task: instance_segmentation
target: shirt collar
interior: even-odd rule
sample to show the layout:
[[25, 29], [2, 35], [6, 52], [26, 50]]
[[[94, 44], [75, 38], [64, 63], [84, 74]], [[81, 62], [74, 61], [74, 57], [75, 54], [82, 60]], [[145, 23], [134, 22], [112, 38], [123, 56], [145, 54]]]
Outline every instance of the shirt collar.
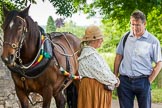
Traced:
[[86, 57], [91, 55], [92, 54], [97, 52], [95, 48], [90, 46], [84, 46], [84, 47], [81, 52], [81, 54], [78, 58], [78, 60], [83, 59]]
[[[146, 29], [144, 33], [141, 37], [148, 38], [149, 34], [148, 36], [148, 31]], [[129, 36], [131, 37], [135, 36], [133, 34], [133, 30], [132, 32], [131, 30]]]

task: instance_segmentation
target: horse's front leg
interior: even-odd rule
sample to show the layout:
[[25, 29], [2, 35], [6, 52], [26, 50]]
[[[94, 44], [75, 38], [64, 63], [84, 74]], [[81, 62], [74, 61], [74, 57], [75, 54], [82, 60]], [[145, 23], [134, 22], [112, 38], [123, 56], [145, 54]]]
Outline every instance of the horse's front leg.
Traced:
[[[21, 107], [24, 108], [29, 108], [30, 104], [29, 106], [29, 102], [28, 99], [26, 95], [27, 93], [24, 93], [26, 92], [22, 90], [15, 87], [16, 93], [19, 100], [21, 104]], [[29, 95], [30, 94], [28, 94], [28, 95]]]
[[66, 102], [65, 98], [63, 94], [63, 92], [59, 92], [56, 96], [54, 96], [57, 108], [65, 108], [65, 104]]
[[53, 92], [52, 87], [44, 87], [43, 92], [43, 96], [42, 94], [43, 100], [43, 104], [42, 108], [50, 108], [51, 101], [53, 94], [52, 90]]

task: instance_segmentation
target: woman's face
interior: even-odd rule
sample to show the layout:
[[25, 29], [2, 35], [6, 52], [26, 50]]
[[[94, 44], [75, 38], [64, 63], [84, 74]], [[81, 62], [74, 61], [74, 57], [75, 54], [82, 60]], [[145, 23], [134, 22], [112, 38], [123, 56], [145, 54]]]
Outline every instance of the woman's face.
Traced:
[[134, 36], [139, 37], [143, 35], [145, 31], [145, 28], [146, 22], [142, 22], [142, 20], [140, 19], [138, 20], [132, 17], [131, 17], [130, 21], [131, 27], [132, 32], [133, 31]]
[[90, 46], [91, 46], [97, 49], [97, 48], [101, 47], [102, 41], [103, 43], [103, 38], [99, 38], [101, 39], [94, 40], [90, 42]]

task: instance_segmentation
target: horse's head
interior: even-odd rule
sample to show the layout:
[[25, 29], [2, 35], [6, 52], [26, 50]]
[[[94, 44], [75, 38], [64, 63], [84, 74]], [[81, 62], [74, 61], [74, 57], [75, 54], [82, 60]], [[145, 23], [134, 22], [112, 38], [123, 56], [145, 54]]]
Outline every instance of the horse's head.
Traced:
[[24, 40], [25, 35], [27, 28], [27, 23], [25, 19], [25, 18], [28, 14], [28, 11], [30, 6], [28, 7], [22, 11], [15, 11], [17, 10], [10, 11], [5, 7], [3, 7], [4, 16], [5, 18], [4, 17], [4, 22], [2, 26], [3, 32], [4, 33], [3, 40], [4, 40], [3, 45], [3, 49], [1, 57], [4, 63], [8, 66], [13, 66], [15, 65], [15, 61], [17, 57], [18, 58], [22, 44]]

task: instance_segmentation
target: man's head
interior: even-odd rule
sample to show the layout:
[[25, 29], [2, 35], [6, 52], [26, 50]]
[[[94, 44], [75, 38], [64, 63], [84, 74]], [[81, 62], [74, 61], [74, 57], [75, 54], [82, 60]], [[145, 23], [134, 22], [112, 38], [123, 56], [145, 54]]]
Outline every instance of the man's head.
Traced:
[[139, 37], [143, 35], [145, 31], [146, 22], [146, 18], [144, 13], [138, 10], [137, 10], [135, 11], [131, 14], [130, 20], [131, 28], [131, 29], [136, 37]]

